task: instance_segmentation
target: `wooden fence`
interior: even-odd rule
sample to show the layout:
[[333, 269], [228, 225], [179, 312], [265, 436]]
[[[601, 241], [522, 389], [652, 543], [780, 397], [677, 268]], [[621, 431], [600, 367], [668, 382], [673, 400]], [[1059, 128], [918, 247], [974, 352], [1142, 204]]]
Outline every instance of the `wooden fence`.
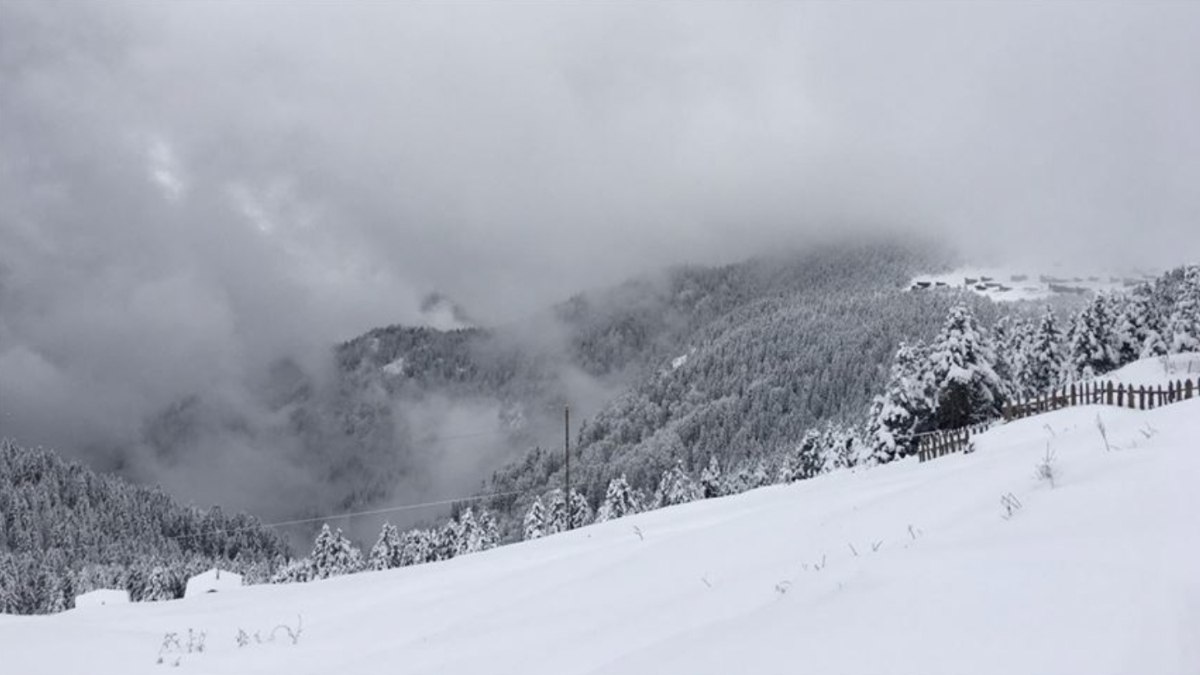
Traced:
[[[1062, 408], [1084, 405], [1104, 405], [1143, 410], [1147, 410], [1200, 396], [1200, 380], [1183, 379], [1156, 386], [1136, 386], [1106, 382], [1088, 382], [1072, 384], [1038, 397], [1014, 401], [1003, 407], [1003, 420], [1007, 422]], [[918, 457], [921, 462], [966, 450], [970, 445], [971, 437], [990, 428], [991, 422], [963, 428], [926, 433], [919, 436]]]
[[1005, 421], [1011, 421], [1053, 410], [1080, 405], [1098, 404], [1142, 410], [1146, 410], [1188, 399], [1200, 394], [1200, 380], [1185, 379], [1171, 382], [1166, 385], [1150, 386], [1115, 385], [1111, 382], [1088, 382], [1073, 384], [1035, 398], [1015, 401], [1006, 405], [1003, 411]]
[[986, 422], [957, 429], [932, 432], [920, 434], [917, 453], [920, 463], [949, 454], [967, 450], [970, 445], [970, 438], [992, 427], [992, 422]]

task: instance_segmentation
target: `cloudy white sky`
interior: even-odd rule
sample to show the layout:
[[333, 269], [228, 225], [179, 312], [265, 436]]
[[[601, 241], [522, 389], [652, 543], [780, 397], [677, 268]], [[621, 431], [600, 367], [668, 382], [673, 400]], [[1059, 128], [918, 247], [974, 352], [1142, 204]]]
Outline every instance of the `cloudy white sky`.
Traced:
[[1200, 5], [1193, 3], [879, 2], [615, 3], [65, 2], [2, 0], [0, 4], [0, 432], [33, 443], [70, 446], [85, 438], [117, 439], [134, 432], [145, 413], [191, 391], [223, 391], [236, 400], [246, 372], [284, 353], [307, 358], [374, 325], [420, 321], [420, 299], [437, 289], [486, 321], [508, 321], [579, 290], [671, 263], [732, 260], [827, 232], [876, 227], [944, 236], [974, 255], [1032, 250], [1050, 257], [1149, 258], [1171, 263], [1194, 259], [1200, 244]]

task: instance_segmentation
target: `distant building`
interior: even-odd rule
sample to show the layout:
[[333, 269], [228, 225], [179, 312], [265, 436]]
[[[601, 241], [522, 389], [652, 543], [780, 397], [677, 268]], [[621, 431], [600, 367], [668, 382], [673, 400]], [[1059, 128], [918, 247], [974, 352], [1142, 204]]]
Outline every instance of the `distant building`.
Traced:
[[130, 597], [128, 591], [124, 590], [108, 589], [98, 589], [75, 597], [75, 608], [79, 609], [84, 608], [105, 606], [106, 605], [122, 605], [130, 603]]
[[242, 575], [214, 568], [188, 579], [186, 586], [185, 598], [203, 595], [203, 594], [236, 590], [242, 586]]

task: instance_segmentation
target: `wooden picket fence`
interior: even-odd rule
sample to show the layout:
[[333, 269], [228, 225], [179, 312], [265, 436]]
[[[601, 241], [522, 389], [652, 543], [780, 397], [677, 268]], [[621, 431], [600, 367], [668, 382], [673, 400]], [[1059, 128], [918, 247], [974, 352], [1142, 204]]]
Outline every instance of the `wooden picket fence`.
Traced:
[[992, 422], [986, 422], [956, 429], [931, 432], [919, 435], [918, 449], [917, 454], [920, 462], [924, 462], [953, 453], [966, 451], [970, 446], [970, 438], [992, 427]]
[[[1084, 382], [1062, 387], [1042, 396], [1019, 400], [1006, 404], [1003, 409], [1003, 421], [1007, 422], [1062, 408], [1084, 405], [1106, 405], [1141, 410], [1148, 410], [1200, 396], [1200, 379], [1183, 379], [1170, 382], [1166, 385], [1148, 386], [1117, 385], [1112, 382]], [[918, 457], [923, 462], [950, 454], [968, 450], [971, 437], [991, 427], [991, 423], [983, 423], [963, 428], [926, 433], [919, 436]]]
[[1111, 382], [1088, 382], [1073, 384], [1035, 398], [1016, 401], [1006, 405], [1003, 412], [1005, 421], [1011, 421], [1057, 409], [1081, 405], [1104, 405], [1143, 410], [1147, 410], [1192, 398], [1200, 393], [1200, 380], [1185, 379], [1173, 381], [1166, 385], [1150, 386], [1115, 385]]

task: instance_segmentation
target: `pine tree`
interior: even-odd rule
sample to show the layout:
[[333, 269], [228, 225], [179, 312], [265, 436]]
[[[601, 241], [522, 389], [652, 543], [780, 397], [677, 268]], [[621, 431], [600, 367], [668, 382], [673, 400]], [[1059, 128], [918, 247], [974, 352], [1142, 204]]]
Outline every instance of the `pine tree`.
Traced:
[[989, 419], [998, 415], [1005, 398], [1005, 388], [993, 368], [994, 356], [991, 346], [968, 308], [961, 305], [952, 309], [941, 331], [930, 349], [929, 362], [935, 394], [935, 421], [940, 429], [953, 429]]
[[175, 587], [175, 580], [167, 568], [160, 565], [152, 568], [147, 580], [146, 587], [142, 595], [142, 601], [159, 601], [176, 599]]
[[1176, 294], [1176, 299], [1169, 323], [1170, 344], [1169, 348], [1171, 353], [1179, 353], [1200, 351], [1200, 266], [1190, 266], [1184, 270], [1183, 277]]
[[431, 554], [431, 559], [436, 561], [449, 560], [456, 556], [461, 546], [461, 529], [457, 519], [452, 518], [439, 529], [431, 531], [433, 535]]
[[523, 539], [528, 540], [540, 538], [546, 534], [546, 517], [545, 508], [540, 497], [535, 498], [525, 516], [523, 524]]
[[784, 458], [779, 475], [779, 482], [786, 483], [812, 478], [820, 473], [824, 463], [822, 441], [822, 434], [815, 429], [811, 429], [804, 434], [800, 443], [793, 452]]
[[610, 481], [606, 493], [605, 499], [597, 513], [596, 519], [598, 523], [626, 516], [637, 512], [639, 508], [634, 492], [630, 487], [624, 473], [622, 475]]
[[826, 426], [821, 435], [821, 466], [819, 472], [824, 473], [854, 466], [857, 462], [857, 447], [858, 443], [855, 433], [851, 430], [838, 424], [831, 424]]
[[383, 570], [396, 568], [401, 566], [402, 548], [401, 540], [397, 529], [389, 523], [384, 523], [376, 544], [372, 547], [369, 557], [369, 568], [375, 570]]
[[570, 514], [572, 528], [577, 528], [585, 526], [593, 522], [593, 513], [590, 505], [585, 497], [578, 491], [572, 489], [571, 494], [572, 506]]
[[401, 538], [401, 551], [400, 562], [401, 566], [406, 566], [426, 563], [434, 560], [433, 537], [429, 531], [422, 529], [414, 529], [405, 532]]
[[932, 414], [931, 384], [926, 366], [925, 350], [923, 345], [910, 345], [902, 342], [897, 349], [884, 393], [873, 401], [869, 419], [868, 439], [871, 460], [877, 463], [883, 463], [915, 453], [917, 442], [914, 434], [924, 431]]
[[710, 456], [709, 463], [702, 473], [700, 479], [700, 484], [703, 498], [713, 498], [722, 496], [724, 493], [724, 487], [720, 465], [717, 455], [715, 453]]
[[654, 497], [654, 502], [658, 507], [662, 507], [686, 503], [700, 499], [702, 494], [700, 489], [684, 470], [681, 462], [677, 461], [675, 465], [663, 472]]
[[314, 542], [313, 550], [310, 556], [315, 578], [322, 579], [357, 572], [362, 566], [361, 554], [358, 550], [342, 533], [340, 529], [332, 533], [326, 523], [318, 534]]
[[1097, 295], [1076, 317], [1069, 332], [1068, 365], [1072, 376], [1077, 379], [1087, 379], [1113, 370], [1117, 363], [1117, 355], [1114, 347], [1113, 322], [1109, 307], [1109, 301], [1102, 295]]
[[1165, 336], [1167, 329], [1167, 319], [1163, 300], [1150, 283], [1140, 283], [1128, 296], [1126, 310], [1131, 316], [1130, 322], [1134, 328], [1135, 339], [1140, 348], [1137, 358], [1151, 358], [1168, 354], [1170, 344]]
[[493, 514], [486, 509], [481, 509], [478, 520], [480, 536], [480, 550], [488, 550], [494, 548], [500, 544], [500, 537], [498, 524]]
[[1006, 315], [996, 322], [992, 330], [992, 344], [995, 356], [994, 369], [1001, 382], [1005, 384], [1008, 394], [1020, 394], [1019, 376], [1027, 345], [1033, 331], [1026, 320]]
[[455, 556], [482, 551], [482, 541], [481, 532], [475, 518], [472, 508], [468, 507], [461, 511], [458, 517], [458, 535], [455, 550]]
[[1021, 391], [1027, 396], [1036, 396], [1044, 394], [1060, 385], [1065, 366], [1065, 356], [1063, 352], [1063, 336], [1055, 316], [1050, 307], [1046, 307], [1026, 348], [1019, 374], [1019, 383]]
[[567, 524], [567, 504], [563, 496], [563, 491], [560, 489], [553, 489], [547, 495], [545, 501], [547, 505], [546, 509], [545, 532], [548, 535], [566, 531], [568, 529]]

